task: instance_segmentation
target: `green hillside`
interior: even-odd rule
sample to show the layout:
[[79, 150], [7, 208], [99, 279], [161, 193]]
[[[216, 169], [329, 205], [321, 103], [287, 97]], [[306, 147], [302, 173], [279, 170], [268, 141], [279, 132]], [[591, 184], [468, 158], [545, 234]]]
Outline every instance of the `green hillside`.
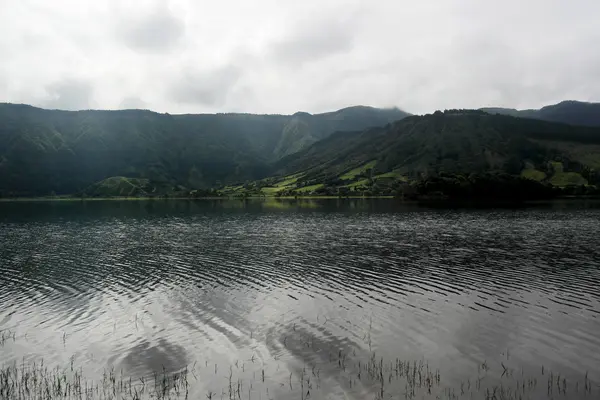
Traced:
[[[438, 176], [507, 175], [556, 186], [599, 185], [600, 177], [595, 161], [600, 157], [600, 128], [575, 126], [532, 119], [519, 118], [502, 115], [491, 115], [477, 110], [451, 110], [422, 116], [412, 116], [383, 127], [353, 132], [334, 134], [308, 148], [278, 161], [273, 168], [273, 177], [256, 182], [264, 194], [271, 187], [279, 187], [278, 195], [313, 194], [345, 194], [362, 193], [392, 194], [407, 182], [423, 181]], [[300, 174], [299, 178], [282, 191], [278, 176], [286, 177], [292, 174]]]
[[72, 112], [40, 109], [24, 105], [0, 104], [0, 196], [33, 196], [74, 194], [85, 196], [152, 196], [169, 194], [201, 196], [218, 187], [221, 194], [238, 196], [335, 195], [395, 194], [418, 186], [422, 192], [442, 190], [465, 193], [474, 188], [491, 192], [494, 185], [503, 185], [517, 191], [536, 191], [543, 185], [574, 188], [580, 193], [599, 185], [600, 153], [600, 127], [567, 125], [530, 116], [542, 113], [594, 125], [590, 112], [597, 104], [566, 102], [537, 110], [486, 113], [480, 110], [449, 110], [421, 116], [409, 116], [400, 110], [352, 107], [325, 114], [296, 113], [290, 116], [276, 115], [228, 114], [171, 115], [141, 110]]
[[41, 109], [25, 105], [0, 104], [0, 196], [30, 196], [79, 193], [90, 186], [111, 177], [124, 177], [147, 180], [157, 187], [206, 188], [261, 178], [270, 172], [269, 165], [283, 156], [292, 154], [337, 131], [383, 125], [408, 115], [397, 109], [382, 110], [368, 107], [354, 107], [324, 114], [301, 113], [291, 116], [275, 115], [229, 114], [172, 115], [140, 110], [110, 111], [79, 111], [75, 112]]

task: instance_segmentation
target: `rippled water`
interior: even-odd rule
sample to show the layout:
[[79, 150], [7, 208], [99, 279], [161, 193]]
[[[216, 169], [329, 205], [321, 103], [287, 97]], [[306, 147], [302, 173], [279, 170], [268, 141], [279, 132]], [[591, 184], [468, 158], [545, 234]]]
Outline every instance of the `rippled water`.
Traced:
[[[192, 371], [191, 393], [202, 399], [210, 391], [226, 394], [230, 375], [243, 383], [241, 398], [305, 398], [307, 389], [309, 398], [372, 398], [378, 396], [379, 386], [358, 373], [374, 355], [378, 361], [419, 360], [432, 370], [439, 370], [440, 383], [430, 396], [484, 394], [483, 389], [475, 392], [476, 380], [485, 375], [488, 384], [520, 385], [530, 375], [546, 393], [548, 370], [572, 381], [567, 397], [582, 398], [586, 371], [593, 384], [592, 398], [599, 394], [600, 370], [600, 209], [596, 204], [561, 203], [525, 208], [447, 209], [400, 205], [392, 201], [315, 201], [218, 202], [156, 201], [112, 202], [0, 203], [0, 363], [45, 361], [49, 366], [77, 365], [89, 379], [99, 379], [109, 367], [135, 379], [152, 376], [156, 371]], [[384, 396], [405, 397], [406, 385], [387, 379]], [[302, 381], [303, 376], [313, 376], [312, 384]]]

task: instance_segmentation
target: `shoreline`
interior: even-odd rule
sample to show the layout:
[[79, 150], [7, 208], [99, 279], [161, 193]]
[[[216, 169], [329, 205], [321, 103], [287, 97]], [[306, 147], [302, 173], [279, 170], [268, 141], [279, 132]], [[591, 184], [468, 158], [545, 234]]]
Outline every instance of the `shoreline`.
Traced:
[[111, 201], [210, 201], [220, 200], [225, 201], [237, 200], [241, 201], [256, 200], [345, 200], [351, 199], [356, 200], [360, 199], [365, 200], [380, 200], [382, 199], [393, 200], [403, 203], [459, 204], [521, 203], [531, 203], [550, 202], [560, 200], [578, 201], [583, 200], [600, 200], [600, 196], [562, 196], [546, 199], [511, 199], [498, 200], [481, 198], [467, 199], [434, 198], [412, 199], [405, 199], [388, 195], [384, 196], [327, 196], [310, 195], [306, 196], [256, 196], [240, 197], [234, 196], [174, 197], [88, 197], [84, 198], [72, 197], [30, 197], [0, 198], [0, 203], [51, 202], [88, 202]]
[[[217, 197], [219, 196], [197, 197], [96, 197], [82, 198], [60, 197], [33, 197], [11, 198], [0, 198], [0, 203], [19, 202], [66, 202], [111, 201], [168, 201], [175, 200], [179, 201], [184, 200], [190, 201], [203, 200], [268, 200], [275, 199], [280, 200], [315, 199], [394, 199], [394, 196], [346, 196], [342, 197], [336, 196], [315, 196], [310, 196], [251, 196], [245, 197], [227, 196]], [[401, 201], [405, 200], [397, 199]]]

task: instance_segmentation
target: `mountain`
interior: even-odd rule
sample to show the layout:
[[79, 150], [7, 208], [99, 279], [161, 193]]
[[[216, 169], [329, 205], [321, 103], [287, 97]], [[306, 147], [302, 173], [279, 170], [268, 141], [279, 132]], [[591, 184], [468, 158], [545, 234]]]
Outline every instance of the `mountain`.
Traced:
[[538, 110], [533, 109], [527, 110], [520, 110], [504, 108], [483, 108], [480, 110], [493, 114], [500, 114], [528, 118], [532, 118], [555, 122], [560, 122], [573, 125], [594, 126], [600, 126], [600, 103], [591, 103], [575, 101], [564, 101], [557, 104], [544, 107]]
[[[90, 196], [150, 196], [193, 192], [199, 196], [215, 193], [208, 190], [220, 187], [225, 194], [327, 194], [376, 192], [390, 193], [404, 182], [420, 182], [446, 175], [468, 177], [488, 175], [519, 176], [527, 180], [562, 187], [589, 187], [600, 184], [600, 126], [595, 126], [597, 104], [564, 102], [537, 110], [449, 110], [421, 116], [411, 116], [399, 109], [381, 109], [359, 106], [322, 114], [297, 113], [292, 115], [215, 114], [179, 115], [161, 114], [145, 110], [101, 111], [90, 110], [73, 112], [41, 109], [25, 105], [0, 104], [0, 196], [29, 196], [75, 194]], [[531, 189], [504, 177], [500, 180], [517, 191]], [[489, 188], [497, 179], [476, 179], [478, 186]], [[452, 184], [470, 185], [457, 178]]]
[[363, 190], [376, 184], [419, 180], [442, 174], [509, 174], [549, 183], [558, 186], [600, 184], [600, 127], [584, 127], [497, 114], [492, 115], [479, 110], [449, 110], [421, 116], [411, 116], [381, 127], [334, 134], [301, 151], [280, 160], [273, 165], [273, 178], [258, 183], [263, 193], [290, 193], [323, 192], [327, 188], [346, 191]]
[[401, 119], [411, 115], [396, 108], [390, 109], [380, 109], [363, 106], [355, 106], [328, 113], [312, 115], [308, 113], [299, 112], [291, 116], [284, 126], [279, 140], [273, 152], [274, 158], [280, 158], [294, 153], [324, 138], [337, 131], [349, 131], [379, 126]]
[[[80, 192], [93, 185], [90, 191], [96, 193], [96, 188], [123, 188], [122, 184], [114, 185], [110, 182], [143, 181], [154, 188], [189, 189], [213, 187], [228, 183], [257, 179], [270, 172], [269, 164], [303, 149], [337, 131], [379, 126], [409, 115], [398, 109], [379, 109], [368, 107], [352, 107], [325, 114], [298, 113], [294, 115], [215, 114], [179, 115], [161, 114], [145, 110], [101, 111], [94, 110], [76, 111], [47, 110], [25, 105], [0, 103], [0, 196], [35, 196], [51, 194], [70, 194]], [[100, 182], [116, 177], [106, 185]]]

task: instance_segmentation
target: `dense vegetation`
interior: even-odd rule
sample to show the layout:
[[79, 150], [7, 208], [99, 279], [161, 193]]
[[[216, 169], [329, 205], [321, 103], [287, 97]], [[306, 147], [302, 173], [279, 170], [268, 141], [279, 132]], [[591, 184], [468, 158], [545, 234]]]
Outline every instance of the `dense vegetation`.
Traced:
[[[408, 192], [426, 195], [436, 192], [455, 197], [485, 197], [489, 193], [495, 193], [491, 197], [505, 196], [505, 192], [511, 192], [510, 197], [539, 198], [559, 193], [555, 190], [550, 190], [547, 186], [562, 187], [561, 193], [578, 194], [595, 194], [600, 181], [598, 166], [600, 159], [600, 127], [578, 127], [570, 125], [501, 115], [492, 115], [476, 110], [448, 110], [423, 116], [412, 116], [383, 127], [349, 133], [333, 135], [304, 150], [280, 160], [275, 164], [276, 178], [265, 179], [242, 188], [254, 194], [258, 193], [282, 195], [320, 194], [335, 195], [396, 195]], [[456, 185], [446, 185], [448, 176], [457, 181]], [[433, 181], [442, 186], [434, 190]], [[499, 190], [489, 190], [493, 186]]]
[[[135, 193], [216, 187], [231, 182], [257, 179], [270, 173], [269, 163], [312, 144], [334, 132], [381, 125], [408, 115], [397, 109], [376, 109], [368, 107], [353, 107], [330, 113], [313, 115], [300, 112], [292, 116], [236, 114], [172, 115], [140, 110], [110, 111], [84, 111], [72, 112], [41, 109], [25, 105], [0, 104], [0, 196], [32, 196], [80, 193], [107, 193], [105, 189], [121, 178], [146, 180], [150, 186]], [[99, 183], [113, 177], [112, 181]]]
[[[139, 110], [70, 112], [45, 110], [23, 105], [0, 104], [0, 196], [30, 196], [71, 194], [94, 197], [117, 196], [284, 196], [319, 195], [344, 196], [385, 195], [407, 197], [542, 198], [560, 194], [596, 194], [600, 183], [600, 122], [595, 119], [596, 104], [564, 102], [538, 110], [521, 111], [500, 109], [476, 110], [448, 110], [422, 116], [410, 116], [397, 109], [384, 110], [365, 107], [354, 107], [324, 114], [297, 113], [291, 116], [236, 114], [198, 115], [172, 115]], [[581, 121], [582, 127], [549, 120]]]

